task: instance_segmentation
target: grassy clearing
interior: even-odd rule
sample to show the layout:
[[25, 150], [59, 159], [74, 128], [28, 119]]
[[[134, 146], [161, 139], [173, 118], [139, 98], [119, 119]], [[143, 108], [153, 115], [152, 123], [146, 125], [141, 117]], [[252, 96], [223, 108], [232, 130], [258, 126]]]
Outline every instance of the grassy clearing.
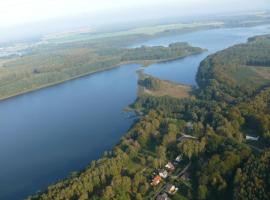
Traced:
[[250, 66], [242, 65], [231, 69], [227, 69], [226, 71], [229, 76], [234, 80], [237, 85], [242, 86], [254, 86], [259, 87], [264, 85], [270, 82], [270, 67], [266, 67]]
[[143, 90], [144, 94], [155, 96], [169, 96], [174, 97], [180, 99], [186, 98], [190, 98], [191, 86], [183, 85], [176, 85], [176, 84], [165, 81], [161, 81], [163, 82], [160, 90], [155, 91], [146, 89]]
[[187, 98], [195, 98], [191, 95], [192, 87], [193, 86], [188, 85], [178, 84], [170, 82], [171, 81], [161, 80], [159, 79], [148, 75], [142, 74], [140, 76], [140, 80], [150, 79], [155, 82], [156, 86], [149, 87], [139, 83], [139, 89], [138, 94], [139, 96], [148, 95], [159, 97], [164, 96], [169, 96], [180, 99]]
[[270, 79], [270, 66], [268, 67], [259, 67], [255, 66], [257, 67], [252, 67], [253, 70], [259, 75], [263, 78], [266, 79]]

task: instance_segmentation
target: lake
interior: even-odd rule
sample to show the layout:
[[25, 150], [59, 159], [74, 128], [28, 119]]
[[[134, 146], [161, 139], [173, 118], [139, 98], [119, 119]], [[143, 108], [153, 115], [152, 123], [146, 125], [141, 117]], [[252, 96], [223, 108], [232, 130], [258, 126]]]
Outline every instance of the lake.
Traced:
[[[61, 84], [5, 100], [0, 102], [0, 125], [1, 129], [0, 152], [0, 199], [11, 200], [21, 199], [39, 190], [43, 190], [51, 183], [65, 177], [73, 171], [83, 169], [91, 160], [99, 158], [105, 150], [110, 150], [120, 139], [133, 124], [134, 119], [130, 117], [130, 113], [123, 112], [124, 108], [136, 100], [137, 92], [137, 76], [136, 71], [141, 67], [135, 64], [131, 64], [103, 72], [97, 73]], [[148, 45], [167, 45], [173, 42], [188, 42], [193, 45], [209, 49], [204, 53], [173, 61], [154, 64], [145, 69], [145, 72], [162, 79], [170, 80], [175, 82], [196, 85], [195, 76], [200, 62], [208, 55], [232, 45], [243, 42], [249, 37], [270, 32], [268, 26], [259, 26], [261, 27], [205, 30], [180, 35], [156, 38], [133, 46]]]
[[195, 80], [198, 67], [201, 61], [209, 55], [229, 47], [236, 44], [246, 42], [247, 39], [252, 36], [270, 33], [269, 26], [256, 26], [258, 27], [242, 28], [235, 28], [231, 29], [227, 28], [216, 29], [199, 31], [186, 34], [159, 38], [155, 39], [139, 44], [132, 45], [135, 47], [143, 45], [153, 46], [160, 45], [167, 46], [171, 43], [176, 42], [187, 42], [192, 45], [195, 46], [208, 49], [208, 51], [204, 53], [198, 55], [192, 56], [179, 60], [155, 64], [147, 68], [145, 72], [161, 79], [174, 81], [174, 82], [187, 84], [196, 85], [196, 81]]

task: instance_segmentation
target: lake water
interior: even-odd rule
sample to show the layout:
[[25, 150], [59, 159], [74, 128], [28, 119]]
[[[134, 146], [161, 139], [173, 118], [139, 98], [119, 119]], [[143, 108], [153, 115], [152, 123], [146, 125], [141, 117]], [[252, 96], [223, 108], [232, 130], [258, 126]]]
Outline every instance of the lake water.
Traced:
[[207, 30], [189, 33], [188, 34], [165, 37], [155, 39], [142, 43], [133, 45], [133, 47], [137, 47], [143, 45], [153, 46], [160, 45], [167, 46], [171, 43], [176, 42], [187, 42], [194, 46], [208, 49], [208, 51], [204, 53], [197, 55], [178, 60], [162, 63], [152, 65], [145, 70], [144, 72], [165, 80], [170, 80], [175, 82], [180, 83], [195, 85], [195, 76], [197, 72], [198, 67], [201, 61], [210, 54], [214, 53], [236, 44], [246, 42], [247, 39], [252, 36], [270, 33], [269, 25], [265, 26], [260, 26], [247, 28], [219, 29]]
[[[110, 150], [120, 139], [134, 122], [129, 113], [122, 112], [124, 108], [136, 100], [137, 88], [137, 76], [136, 72], [140, 67], [135, 64], [122, 66], [112, 70], [102, 72], [30, 93], [16, 97], [0, 102], [0, 175], [0, 199], [9, 200], [21, 199], [38, 190], [45, 189], [48, 184], [65, 177], [72, 171], [83, 169], [91, 160], [99, 158], [105, 150]], [[152, 65], [145, 69], [145, 72], [157, 77], [175, 82], [195, 85], [195, 76], [200, 62], [208, 55], [237, 43], [245, 42], [248, 37], [270, 32], [266, 25], [261, 27], [207, 30], [175, 36], [157, 38], [134, 46], [147, 45], [167, 45], [173, 42], [184, 41], [196, 46], [209, 49], [204, 53], [179, 60], [161, 63]]]

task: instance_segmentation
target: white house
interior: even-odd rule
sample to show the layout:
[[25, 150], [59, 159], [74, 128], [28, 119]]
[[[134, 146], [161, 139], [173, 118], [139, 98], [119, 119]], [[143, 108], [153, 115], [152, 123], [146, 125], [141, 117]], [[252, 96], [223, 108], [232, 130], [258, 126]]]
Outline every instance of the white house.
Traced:
[[166, 178], [168, 177], [168, 172], [164, 169], [163, 169], [159, 171], [159, 176], [165, 179]]
[[168, 184], [165, 189], [165, 191], [169, 194], [175, 194], [178, 190], [178, 188], [171, 184]]
[[254, 141], [258, 141], [259, 140], [259, 136], [255, 137], [247, 135], [246, 136], [246, 140]]
[[182, 160], [182, 155], [178, 155], [175, 159], [175, 162], [180, 163]]
[[175, 169], [174, 165], [170, 162], [168, 162], [165, 166], [166, 169], [170, 171], [176, 170]]

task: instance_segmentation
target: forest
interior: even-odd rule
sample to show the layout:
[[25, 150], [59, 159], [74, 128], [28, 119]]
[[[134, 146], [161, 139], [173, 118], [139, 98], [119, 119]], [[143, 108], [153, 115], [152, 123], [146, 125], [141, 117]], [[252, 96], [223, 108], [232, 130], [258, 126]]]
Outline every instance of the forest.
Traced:
[[[249, 39], [248, 43], [234, 46], [210, 56], [202, 62], [197, 75], [198, 87], [192, 91], [195, 98], [190, 99], [186, 98], [180, 99], [168, 96], [159, 97], [148, 95], [140, 96], [132, 107], [144, 114], [135, 124], [112, 151], [105, 152], [101, 159], [94, 161], [83, 171], [71, 173], [70, 177], [49, 186], [47, 190], [28, 198], [29, 200], [74, 199], [85, 200], [89, 199], [98, 200], [130, 200], [157, 199], [166, 196], [173, 200], [199, 199], [242, 200], [265, 200], [270, 199], [270, 176], [269, 172], [270, 162], [270, 86], [266, 75], [262, 80], [260, 70], [268, 71], [270, 56], [270, 36], [262, 36]], [[150, 87], [156, 87], [153, 81], [147, 79], [142, 83]], [[177, 188], [176, 193], [169, 189], [172, 185]], [[248, 80], [246, 84], [242, 84], [243, 75]], [[257, 138], [250, 141], [249, 138]], [[238, 71], [242, 72], [240, 77]], [[249, 73], [250, 69], [254, 73]], [[254, 74], [258, 76], [254, 78]]]
[[124, 64], [135, 63], [146, 65], [167, 60], [175, 59], [203, 52], [204, 50], [196, 47], [192, 47], [186, 43], [180, 43], [170, 44], [169, 47], [142, 47], [133, 49], [125, 47], [132, 42], [136, 42], [140, 38], [136, 35], [130, 35], [130, 36], [107, 38], [80, 42], [57, 44], [49, 44], [38, 46], [32, 49], [31, 53], [20, 57], [0, 59], [0, 99], [4, 99], [16, 95], [44, 87], [59, 83], [85, 75], [96, 72], [110, 69]]
[[190, 55], [191, 52], [202, 52], [202, 49], [197, 47], [192, 47], [187, 43], [183, 43], [179, 42], [177, 43], [173, 43], [168, 46], [169, 47], [158, 46], [152, 47], [144, 46], [138, 47], [140, 48], [127, 49], [127, 51], [123, 53], [123, 55], [121, 59], [123, 61], [144, 61], [151, 60], [155, 61], [170, 60], [177, 59]]
[[200, 86], [201, 94], [203, 98], [220, 100], [223, 99], [228, 102], [232, 102], [246, 98], [251, 96], [258, 92], [269, 84], [270, 76], [269, 65], [270, 67], [270, 39], [268, 34], [264, 36], [249, 38], [248, 43], [244, 44], [240, 44], [215, 54], [209, 57], [203, 61], [197, 75], [197, 81]]

